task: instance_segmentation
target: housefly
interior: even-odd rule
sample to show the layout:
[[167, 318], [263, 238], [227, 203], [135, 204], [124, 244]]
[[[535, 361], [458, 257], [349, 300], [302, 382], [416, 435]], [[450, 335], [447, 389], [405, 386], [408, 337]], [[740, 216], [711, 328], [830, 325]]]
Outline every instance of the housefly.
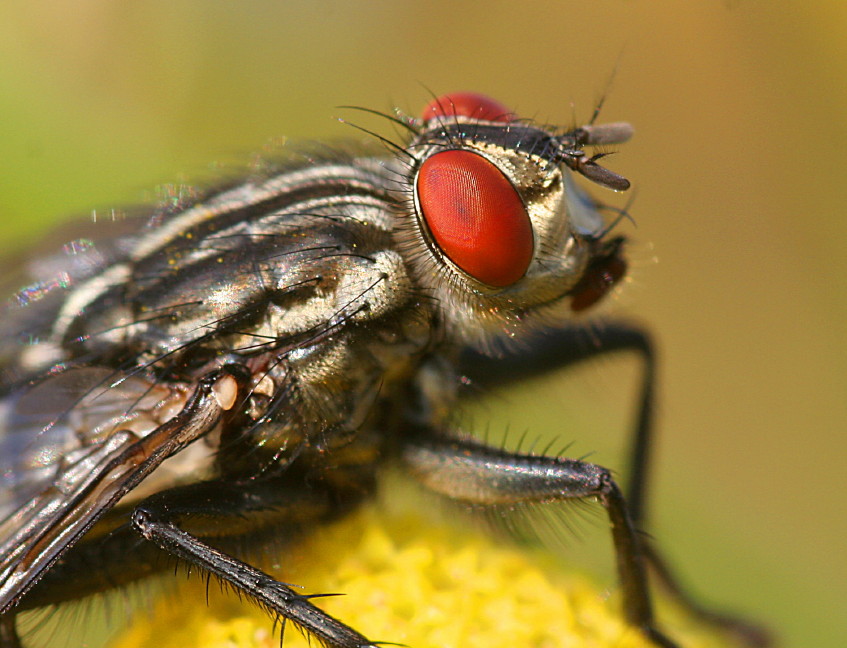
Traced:
[[[18, 646], [17, 613], [103, 592], [155, 573], [175, 558], [208, 572], [327, 645], [350, 648], [374, 645], [365, 635], [320, 610], [307, 598], [237, 557], [245, 540], [293, 537], [350, 511], [374, 491], [376, 467], [392, 461], [436, 494], [475, 507], [542, 507], [566, 500], [597, 500], [610, 520], [626, 620], [658, 646], [676, 646], [653, 619], [648, 570], [679, 592], [652, 544], [639, 531], [644, 521], [644, 483], [649, 457], [654, 358], [648, 334], [630, 325], [608, 323], [594, 331], [590, 345], [573, 321], [603, 298], [626, 275], [625, 242], [603, 218], [604, 208], [574, 182], [578, 175], [608, 190], [625, 191], [630, 182], [601, 165], [596, 148], [625, 143], [633, 131], [625, 122], [557, 130], [520, 119], [497, 101], [468, 92], [434, 98], [419, 117], [387, 116], [407, 134], [378, 156], [341, 151], [256, 166], [250, 177], [204, 192], [183, 191], [157, 209], [110, 223], [66, 245], [64, 254], [37, 260], [4, 312], [0, 349], [0, 646]], [[452, 428], [448, 414], [464, 383], [499, 384], [622, 349], [640, 354], [646, 368], [632, 450], [631, 480], [626, 497], [608, 469], [584, 461], [493, 446]], [[699, 609], [703, 615], [755, 644], [765, 635], [743, 622]]]

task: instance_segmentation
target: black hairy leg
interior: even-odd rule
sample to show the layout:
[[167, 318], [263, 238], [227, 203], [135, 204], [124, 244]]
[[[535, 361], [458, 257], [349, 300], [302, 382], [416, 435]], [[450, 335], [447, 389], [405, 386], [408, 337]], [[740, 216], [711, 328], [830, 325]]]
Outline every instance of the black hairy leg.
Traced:
[[558, 330], [549, 330], [523, 345], [519, 353], [504, 359], [495, 359], [470, 351], [464, 354], [460, 369], [475, 384], [482, 387], [502, 386], [530, 377], [539, 375], [608, 354], [623, 353], [636, 353], [643, 366], [637, 397], [637, 409], [630, 440], [628, 477], [625, 510], [632, 526], [638, 533], [638, 561], [646, 564], [662, 586], [692, 614], [704, 622], [738, 638], [749, 646], [764, 647], [772, 644], [770, 633], [760, 625], [704, 605], [683, 585], [657, 547], [652, 537], [641, 532], [646, 530], [648, 515], [648, 489], [654, 433], [655, 388], [657, 368], [656, 350], [649, 333], [644, 329], [628, 322], [601, 322], [591, 330], [575, 326]]

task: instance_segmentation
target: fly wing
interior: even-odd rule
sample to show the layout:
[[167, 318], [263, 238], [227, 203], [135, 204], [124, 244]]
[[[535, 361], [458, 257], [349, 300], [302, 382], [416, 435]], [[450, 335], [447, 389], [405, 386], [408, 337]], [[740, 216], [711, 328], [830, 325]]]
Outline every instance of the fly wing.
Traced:
[[70, 369], [44, 380], [24, 392], [7, 397], [0, 406], [3, 419], [0, 434], [0, 473], [4, 493], [0, 502], [0, 602], [0, 614], [11, 608], [53, 563], [105, 513], [171, 455], [218, 426], [223, 410], [212, 386], [222, 377], [228, 377], [223, 370], [202, 379], [189, 399], [182, 386], [161, 387], [137, 378], [117, 375], [112, 370], [100, 368]]

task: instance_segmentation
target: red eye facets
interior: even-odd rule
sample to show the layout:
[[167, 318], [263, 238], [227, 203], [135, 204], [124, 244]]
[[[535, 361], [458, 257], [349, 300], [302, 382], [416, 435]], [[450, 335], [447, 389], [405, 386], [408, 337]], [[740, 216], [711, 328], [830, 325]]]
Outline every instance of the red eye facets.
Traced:
[[511, 183], [495, 165], [479, 155], [464, 150], [449, 150], [432, 155], [421, 166], [417, 180], [417, 193], [423, 218], [437, 245], [452, 262], [476, 280], [493, 287], [506, 287], [520, 280], [526, 272], [533, 257], [533, 234], [531, 222], [519, 195]]
[[510, 110], [500, 103], [484, 95], [476, 93], [464, 92], [443, 95], [430, 102], [424, 109], [422, 113], [423, 120], [427, 121], [437, 118], [459, 116], [468, 117], [488, 121], [508, 122], [513, 121], [514, 115]]

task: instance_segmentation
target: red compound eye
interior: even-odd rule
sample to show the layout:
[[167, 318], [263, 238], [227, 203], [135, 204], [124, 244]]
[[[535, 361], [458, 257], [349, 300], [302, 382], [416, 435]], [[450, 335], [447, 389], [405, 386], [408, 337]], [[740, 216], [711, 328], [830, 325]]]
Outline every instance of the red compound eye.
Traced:
[[465, 272], [482, 283], [496, 287], [506, 287], [520, 280], [526, 272], [533, 257], [533, 234], [531, 222], [519, 195], [509, 180], [494, 164], [477, 154], [462, 150], [449, 150], [432, 155], [421, 166], [417, 180], [417, 195], [424, 220], [438, 246], [450, 260]]
[[423, 120], [427, 121], [437, 118], [444, 117], [463, 116], [487, 121], [508, 122], [513, 121], [514, 115], [508, 108], [496, 101], [482, 94], [466, 92], [443, 95], [430, 102], [423, 111], [422, 116]]

